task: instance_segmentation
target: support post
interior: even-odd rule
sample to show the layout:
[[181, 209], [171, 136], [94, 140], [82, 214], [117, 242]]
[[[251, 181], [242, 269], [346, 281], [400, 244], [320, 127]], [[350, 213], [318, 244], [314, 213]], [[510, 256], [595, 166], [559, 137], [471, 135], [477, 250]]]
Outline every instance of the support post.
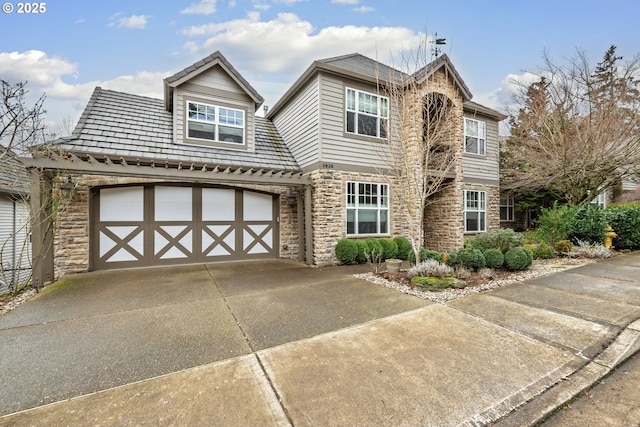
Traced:
[[42, 175], [37, 168], [30, 169], [31, 187], [30, 193], [31, 225], [31, 237], [33, 264], [32, 269], [32, 284], [37, 289], [43, 287], [45, 283], [52, 281], [54, 277], [53, 268], [53, 254], [51, 218], [51, 205], [50, 201], [52, 192], [51, 177], [47, 174]]
[[304, 206], [305, 204], [304, 212], [305, 234], [305, 253], [306, 263], [310, 265], [314, 264], [313, 247], [313, 233], [312, 210], [312, 202], [311, 185], [305, 185], [304, 194]]

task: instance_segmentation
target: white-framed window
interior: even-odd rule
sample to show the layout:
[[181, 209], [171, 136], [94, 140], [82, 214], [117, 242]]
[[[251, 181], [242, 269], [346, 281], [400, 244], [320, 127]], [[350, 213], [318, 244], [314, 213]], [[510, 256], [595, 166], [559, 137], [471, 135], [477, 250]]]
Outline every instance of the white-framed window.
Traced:
[[465, 153], [481, 155], [485, 155], [486, 151], [486, 122], [468, 118], [464, 118], [464, 135]]
[[190, 139], [221, 142], [235, 144], [244, 144], [245, 124], [244, 111], [236, 109], [191, 101], [187, 101], [186, 106], [187, 110], [186, 121], [187, 132], [186, 137]]
[[346, 88], [346, 132], [361, 135], [383, 138], [387, 138], [387, 133], [389, 110], [389, 102], [388, 98], [374, 94], [350, 88]]
[[389, 234], [389, 192], [387, 184], [349, 181], [347, 184], [346, 196], [347, 216], [347, 235], [364, 235]]
[[500, 221], [507, 222], [514, 221], [514, 197], [500, 197]]
[[486, 231], [486, 191], [464, 190], [464, 232], [482, 232]]
[[599, 206], [603, 208], [606, 208], [606, 202], [607, 198], [606, 195], [606, 191], [601, 193], [590, 202], [592, 204]]

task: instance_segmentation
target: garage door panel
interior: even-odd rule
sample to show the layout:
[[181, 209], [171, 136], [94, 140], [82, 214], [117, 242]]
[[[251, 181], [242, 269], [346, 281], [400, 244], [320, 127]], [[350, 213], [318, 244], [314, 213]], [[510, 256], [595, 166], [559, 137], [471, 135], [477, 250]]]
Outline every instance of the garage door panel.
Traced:
[[100, 188], [96, 194], [96, 207], [93, 218], [92, 231], [92, 269], [100, 269], [175, 264], [245, 258], [276, 257], [278, 244], [277, 198], [270, 194], [235, 188], [195, 187], [150, 184], [143, 186]]

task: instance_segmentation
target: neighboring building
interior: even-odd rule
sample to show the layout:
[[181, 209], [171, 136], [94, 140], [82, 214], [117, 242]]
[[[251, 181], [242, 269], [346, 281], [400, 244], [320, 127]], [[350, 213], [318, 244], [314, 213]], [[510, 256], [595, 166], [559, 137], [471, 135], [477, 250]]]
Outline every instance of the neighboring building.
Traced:
[[31, 272], [31, 249], [29, 219], [29, 176], [25, 167], [12, 152], [0, 146], [0, 295], [13, 290], [29, 281]]
[[[263, 118], [254, 115], [264, 100], [219, 51], [166, 79], [164, 101], [96, 88], [72, 136], [55, 141], [57, 152], [35, 153], [29, 164], [44, 171], [43, 189], [61, 171], [60, 184], [70, 175], [75, 187], [75, 197], [51, 234], [41, 239], [53, 241], [52, 259], [38, 258], [36, 277], [46, 281], [57, 275], [90, 270], [260, 258], [296, 258], [318, 266], [337, 263], [333, 250], [337, 240], [346, 237], [396, 236], [406, 234], [406, 221], [379, 154], [394, 114], [385, 95], [378, 90], [380, 71], [402, 76], [400, 72], [357, 54], [315, 61]], [[463, 245], [465, 235], [499, 228], [498, 122], [506, 116], [471, 101], [471, 94], [445, 54], [421, 71], [455, 107], [457, 124], [453, 142], [460, 152], [447, 191], [437, 193], [426, 213], [426, 247], [449, 251]]]

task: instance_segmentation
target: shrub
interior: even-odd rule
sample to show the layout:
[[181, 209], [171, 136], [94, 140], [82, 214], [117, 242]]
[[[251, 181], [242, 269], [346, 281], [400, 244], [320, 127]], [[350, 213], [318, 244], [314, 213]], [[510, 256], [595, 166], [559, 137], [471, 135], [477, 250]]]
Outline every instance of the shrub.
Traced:
[[490, 248], [483, 252], [486, 262], [486, 266], [491, 269], [502, 268], [504, 261], [504, 256], [501, 250], [496, 248]]
[[366, 254], [368, 251], [368, 246], [365, 240], [355, 240], [356, 245], [358, 250], [355, 262], [359, 264], [363, 264], [367, 262]]
[[402, 236], [398, 236], [393, 239], [396, 244], [398, 249], [397, 258], [404, 260], [408, 260], [409, 252], [413, 252], [412, 246], [409, 240]]
[[351, 264], [355, 261], [358, 254], [358, 249], [357, 245], [354, 240], [348, 239], [342, 239], [338, 241], [335, 247], [335, 254], [339, 261], [343, 264]]
[[640, 205], [636, 204], [627, 204], [623, 205], [609, 207], [605, 211], [608, 223], [613, 229], [617, 236], [613, 241], [614, 246], [619, 249], [624, 249], [635, 250], [640, 249]]
[[597, 243], [602, 243], [604, 238], [605, 228], [608, 226], [605, 212], [601, 207], [590, 204], [577, 207], [574, 215], [570, 223], [568, 231], [568, 239], [574, 242], [579, 240], [587, 242], [592, 244]]
[[573, 245], [571, 241], [567, 240], [560, 240], [555, 243], [555, 251], [564, 254], [570, 253], [573, 249]]
[[529, 257], [525, 251], [525, 249], [521, 247], [516, 247], [518, 248], [513, 248], [507, 251], [504, 256], [505, 258], [504, 262], [506, 268], [513, 271], [526, 269], [530, 264]]
[[527, 256], [528, 263], [527, 267], [531, 266], [533, 264], [534, 256], [533, 252], [530, 248], [524, 247], [522, 247], [522, 248]]
[[522, 233], [523, 237], [523, 244], [536, 244], [544, 242], [544, 241], [543, 237], [539, 231], [534, 229], [529, 229], [531, 230], [527, 230]]
[[365, 252], [365, 257], [367, 261], [371, 266], [374, 273], [378, 273], [382, 260], [383, 253], [384, 253], [382, 245], [380, 242], [380, 239], [373, 238], [369, 238], [365, 240], [367, 246], [367, 250]]
[[447, 254], [445, 263], [449, 266], [453, 268], [455, 268], [459, 266], [457, 251], [453, 251], [448, 253]]
[[517, 233], [511, 229], [498, 229], [493, 231], [478, 234], [471, 244], [471, 246], [481, 250], [494, 249], [500, 249], [504, 254], [509, 248], [520, 246], [523, 242], [524, 238], [522, 234]]
[[432, 259], [427, 259], [409, 269], [408, 273], [409, 277], [420, 276], [429, 276], [440, 277], [451, 276], [453, 273], [453, 268], [436, 260]]
[[[432, 259], [441, 262], [443, 257], [443, 253], [425, 248], [421, 248], [419, 254], [420, 252], [420, 258], [421, 262], [428, 259]], [[408, 259], [411, 265], [416, 265], [415, 255], [412, 250], [409, 254]]]
[[432, 277], [414, 276], [411, 280], [412, 284], [421, 288], [425, 290], [433, 292], [438, 292], [450, 288], [462, 288], [466, 287], [466, 283], [453, 277]]
[[382, 259], [392, 259], [397, 257], [398, 251], [398, 247], [394, 240], [390, 238], [380, 238], [379, 241], [383, 249]]
[[605, 247], [601, 244], [591, 244], [587, 242], [578, 240], [577, 245], [574, 246], [572, 251], [567, 255], [577, 257], [592, 258], [596, 259], [607, 258], [611, 257], [613, 253], [610, 249]]
[[486, 261], [482, 251], [476, 248], [471, 247], [460, 249], [457, 253], [457, 260], [460, 266], [476, 271], [486, 266]]
[[537, 258], [546, 259], [550, 259], [554, 257], [555, 255], [555, 251], [553, 247], [552, 247], [548, 244], [543, 242], [538, 245], [534, 254]]
[[559, 206], [555, 202], [552, 208], [542, 208], [540, 216], [538, 218], [539, 227], [538, 228], [539, 237], [548, 244], [555, 245], [556, 241], [569, 239], [569, 233], [571, 224], [577, 208], [568, 206], [567, 205]]

